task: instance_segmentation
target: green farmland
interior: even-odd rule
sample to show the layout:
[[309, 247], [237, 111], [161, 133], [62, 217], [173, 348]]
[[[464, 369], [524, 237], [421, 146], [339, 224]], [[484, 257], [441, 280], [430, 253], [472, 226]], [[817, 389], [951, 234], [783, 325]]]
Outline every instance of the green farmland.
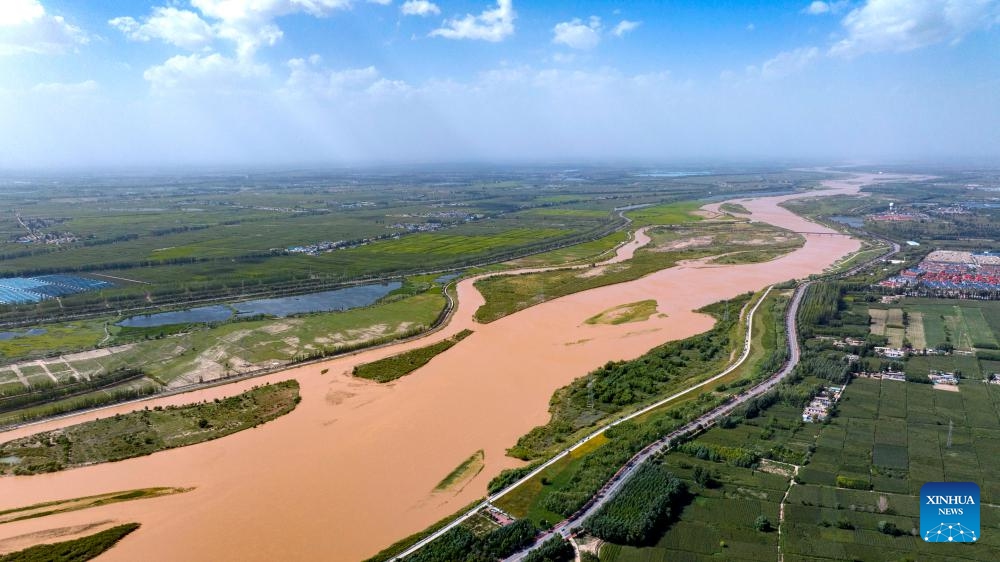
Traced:
[[[915, 349], [931, 348], [940, 349], [951, 347], [963, 351], [972, 351], [976, 349], [997, 350], [1000, 346], [1000, 302], [991, 301], [907, 298], [894, 305], [871, 305], [868, 310], [872, 318], [872, 334], [890, 336], [890, 343], [897, 339], [900, 343], [905, 335]], [[908, 322], [903, 326], [902, 312], [907, 314]]]
[[[685, 479], [698, 496], [651, 546], [637, 547], [608, 544], [601, 550], [601, 560], [619, 562], [658, 560], [775, 560], [778, 554], [778, 533], [756, 531], [754, 521], [761, 514], [781, 529], [781, 552], [785, 560], [943, 561], [948, 560], [993, 560], [1000, 552], [1000, 512], [994, 505], [1000, 495], [1000, 474], [993, 461], [1000, 452], [1000, 387], [978, 383], [961, 384], [959, 393], [932, 389], [930, 385], [858, 378], [848, 385], [831, 424], [810, 424], [801, 422], [801, 409], [779, 404], [768, 408], [759, 417], [720, 425], [697, 437], [694, 443], [712, 448], [752, 447], [765, 459], [748, 468], [702, 459], [682, 451], [670, 451], [661, 462], [674, 474]], [[978, 544], [943, 553], [940, 546], [927, 544], [912, 534], [919, 526], [919, 489], [926, 481], [974, 481], [981, 485], [983, 497], [983, 540]], [[895, 536], [879, 531], [879, 522], [892, 523], [901, 533]], [[839, 482], [862, 482], [864, 490], [838, 487]], [[947, 445], [948, 422], [954, 422], [951, 447]], [[784, 520], [779, 517], [779, 506], [784, 500]], [[796, 484], [790, 484], [798, 466]]]

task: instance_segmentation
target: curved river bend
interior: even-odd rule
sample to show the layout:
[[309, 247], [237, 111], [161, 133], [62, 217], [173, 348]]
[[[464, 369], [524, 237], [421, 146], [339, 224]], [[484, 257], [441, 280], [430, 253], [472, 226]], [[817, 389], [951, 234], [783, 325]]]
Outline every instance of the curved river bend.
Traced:
[[[468, 279], [458, 284], [459, 306], [448, 326], [427, 338], [219, 387], [145, 402], [142, 406], [181, 404], [235, 394], [265, 381], [299, 379], [303, 400], [294, 412], [268, 424], [221, 439], [140, 458], [36, 476], [0, 478], [0, 510], [42, 502], [152, 486], [195, 487], [191, 492], [0, 525], [0, 552], [32, 541], [9, 539], [50, 529], [106, 521], [142, 523], [142, 527], [100, 558], [104, 561], [207, 560], [360, 560], [454, 512], [485, 494], [486, 483], [501, 470], [519, 464], [504, 453], [523, 433], [548, 420], [547, 407], [553, 391], [607, 361], [635, 358], [665, 341], [687, 337], [711, 328], [712, 319], [691, 310], [769, 284], [817, 273], [860, 246], [858, 241], [844, 236], [807, 235], [804, 247], [776, 260], [760, 264], [713, 266], [686, 264], [657, 272], [638, 280], [582, 292], [541, 304], [486, 325], [475, 324], [471, 317], [484, 300]], [[476, 332], [415, 373], [386, 386], [353, 379], [349, 374], [353, 366], [446, 338], [467, 327]], [[739, 201], [752, 211], [752, 218], [796, 231], [829, 232], [777, 206], [784, 201], [818, 192]], [[661, 313], [640, 324], [585, 325], [584, 320], [614, 306], [655, 297]], [[478, 449], [485, 450], [486, 468], [458, 492], [432, 493], [435, 484]], [[138, 408], [127, 405], [2, 433], [0, 441]], [[894, 177], [868, 175], [826, 182], [826, 194], [856, 193], [860, 185]], [[639, 232], [635, 241], [622, 247], [616, 259], [627, 259], [646, 238]]]

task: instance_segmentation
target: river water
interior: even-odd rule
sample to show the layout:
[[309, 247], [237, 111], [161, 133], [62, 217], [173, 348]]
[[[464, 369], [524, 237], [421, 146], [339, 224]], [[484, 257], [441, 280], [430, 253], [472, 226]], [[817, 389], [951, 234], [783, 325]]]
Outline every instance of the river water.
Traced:
[[[777, 282], [817, 273], [860, 246], [854, 238], [806, 234], [803, 248], [764, 264], [726, 265], [683, 264], [633, 281], [574, 294], [529, 308], [487, 325], [476, 324], [471, 317], [484, 300], [468, 278], [458, 284], [459, 306], [448, 326], [424, 339], [184, 395], [150, 400], [142, 405], [181, 404], [235, 394], [261, 382], [299, 379], [303, 400], [294, 412], [265, 425], [218, 440], [125, 461], [36, 476], [0, 478], [0, 510], [39, 502], [151, 486], [195, 487], [191, 492], [0, 525], [0, 552], [40, 540], [34, 533], [102, 521], [142, 523], [142, 527], [100, 558], [104, 561], [211, 560], [359, 560], [484, 496], [487, 482], [502, 469], [520, 465], [503, 454], [520, 436], [548, 419], [547, 406], [553, 391], [607, 361], [634, 358], [665, 341], [687, 337], [709, 329], [713, 319], [691, 310]], [[476, 332], [414, 373], [386, 386], [351, 378], [352, 366], [444, 339], [467, 327]], [[800, 194], [738, 201], [752, 211], [753, 218], [796, 231], [825, 232], [825, 227], [806, 221], [777, 205]], [[656, 298], [660, 313], [643, 322], [618, 325], [587, 325], [583, 321], [615, 305]], [[484, 449], [486, 467], [459, 492], [433, 493], [435, 484], [478, 449]], [[125, 405], [0, 434], [0, 441], [138, 408]], [[877, 176], [856, 176], [849, 180], [827, 181], [828, 194], [850, 194]], [[640, 232], [614, 259], [627, 259], [647, 238]]]

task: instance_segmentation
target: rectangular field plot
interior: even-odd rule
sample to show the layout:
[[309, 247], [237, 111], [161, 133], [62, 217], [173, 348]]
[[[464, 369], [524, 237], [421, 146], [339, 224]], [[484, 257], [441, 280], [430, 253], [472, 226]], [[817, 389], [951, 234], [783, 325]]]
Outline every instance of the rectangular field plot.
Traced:
[[988, 324], [981, 309], [977, 308], [964, 308], [960, 308], [962, 318], [965, 324], [972, 346], [978, 348], [996, 349], [1000, 346], [994, 333]]
[[925, 330], [923, 317], [923, 313], [919, 312], [910, 312], [908, 322], [905, 331], [906, 338], [915, 350], [927, 349], [928, 345]]
[[4, 369], [0, 369], [0, 384], [9, 384], [14, 383], [21, 384], [18, 376], [9, 367]]
[[873, 449], [873, 462], [876, 466], [904, 470], [908, 469], [908, 459], [907, 450], [905, 446], [877, 443]]
[[902, 419], [906, 417], [906, 403], [907, 389], [905, 384], [901, 384], [895, 381], [888, 381], [880, 386], [880, 394], [878, 406], [878, 414], [881, 425], [886, 419], [896, 418]]
[[964, 403], [964, 407], [970, 428], [1000, 429], [1000, 421], [994, 408], [994, 404], [990, 394], [992, 385], [971, 383], [962, 385], [961, 394]]
[[44, 384], [52, 384], [53, 380], [43, 368], [35, 365], [25, 365], [21, 364], [18, 368], [31, 385]]
[[51, 361], [47, 361], [46, 366], [48, 370], [61, 383], [72, 382], [78, 378], [76, 374], [68, 364], [62, 361], [55, 360]]
[[868, 308], [868, 313], [871, 321], [870, 328], [870, 332], [874, 335], [885, 336], [887, 317], [887, 309]]

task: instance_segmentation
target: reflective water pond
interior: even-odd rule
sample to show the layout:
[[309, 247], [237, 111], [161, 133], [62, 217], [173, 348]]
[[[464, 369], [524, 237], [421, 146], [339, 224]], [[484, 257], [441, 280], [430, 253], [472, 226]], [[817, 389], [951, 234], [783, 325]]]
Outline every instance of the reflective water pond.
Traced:
[[225, 321], [235, 316], [240, 317], [262, 315], [281, 317], [297, 314], [348, 310], [370, 305], [402, 286], [402, 282], [391, 282], [384, 284], [373, 284], [295, 296], [253, 300], [224, 305], [215, 305], [191, 308], [184, 310], [134, 316], [120, 322], [116, 325], [123, 327], [145, 328], [187, 323], [205, 323]]

